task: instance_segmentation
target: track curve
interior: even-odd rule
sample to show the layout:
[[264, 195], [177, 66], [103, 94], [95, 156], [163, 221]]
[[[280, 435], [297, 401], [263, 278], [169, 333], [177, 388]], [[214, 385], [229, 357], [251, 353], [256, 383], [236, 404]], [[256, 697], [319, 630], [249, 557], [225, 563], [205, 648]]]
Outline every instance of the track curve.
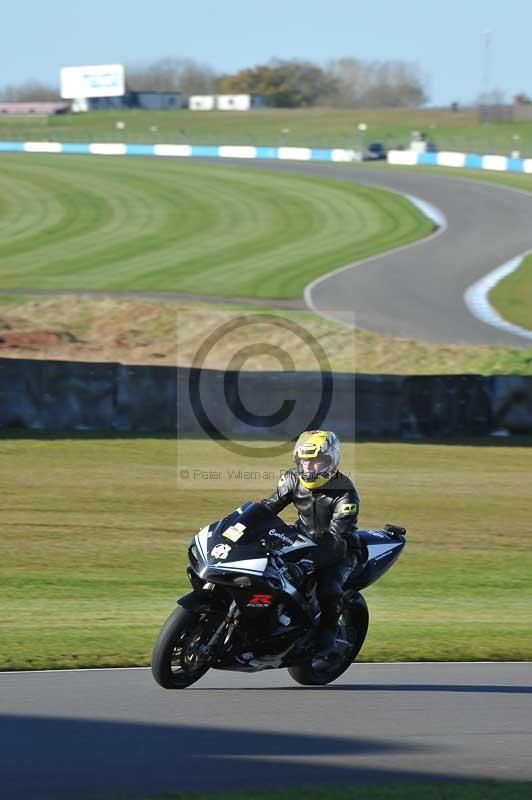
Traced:
[[[512, 258], [532, 247], [532, 195], [520, 190], [466, 178], [421, 172], [312, 163], [262, 161], [254, 163], [254, 167], [291, 171], [357, 182], [419, 197], [442, 211], [448, 226], [437, 235], [342, 268], [319, 278], [307, 287], [306, 300], [312, 309], [325, 317], [351, 324], [354, 312], [357, 327], [388, 335], [416, 338], [437, 343], [487, 344], [526, 347], [531, 345], [525, 338], [493, 327], [474, 317], [465, 305], [464, 293], [476, 281]], [[231, 163], [241, 165], [241, 161], [227, 159]]]
[[208, 791], [253, 787], [394, 783], [400, 780], [481, 779], [532, 780], [532, 692], [529, 663], [399, 664], [356, 664], [332, 686], [319, 688], [298, 687], [284, 670], [249, 675], [213, 671], [188, 690], [168, 693], [156, 686], [148, 670], [109, 670], [0, 674], [0, 767], [3, 794], [11, 800], [58, 800], [62, 798], [139, 795], [183, 790]]
[[[519, 254], [532, 249], [532, 196], [526, 191], [465, 178], [432, 173], [324, 163], [259, 160], [245, 166], [276, 171], [286, 171], [351, 181], [394, 191], [406, 196], [419, 198], [442, 212], [447, 224], [434, 235], [405, 246], [341, 268], [316, 279], [305, 290], [306, 305], [323, 316], [362, 328], [387, 335], [407, 337], [440, 343], [485, 344], [530, 347], [530, 338], [489, 324], [471, 313], [464, 299], [465, 292], [483, 277]], [[180, 299], [256, 304], [292, 308], [304, 307], [303, 299], [285, 300], [262, 300], [148, 291], [128, 292], [107, 292], [3, 289], [0, 294], [43, 294], [104, 295], [141, 298]], [[243, 165], [242, 159], [227, 159], [223, 163], [240, 169]], [[220, 163], [219, 158], [200, 158], [203, 162]]]

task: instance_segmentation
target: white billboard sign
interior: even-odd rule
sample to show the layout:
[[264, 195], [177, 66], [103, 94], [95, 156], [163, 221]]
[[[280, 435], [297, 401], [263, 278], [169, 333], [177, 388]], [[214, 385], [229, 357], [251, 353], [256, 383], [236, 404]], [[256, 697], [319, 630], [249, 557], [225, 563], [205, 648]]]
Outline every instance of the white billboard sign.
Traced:
[[66, 99], [119, 96], [125, 94], [125, 73], [123, 65], [115, 64], [111, 65], [99, 65], [72, 67], [63, 67], [60, 74], [61, 97]]

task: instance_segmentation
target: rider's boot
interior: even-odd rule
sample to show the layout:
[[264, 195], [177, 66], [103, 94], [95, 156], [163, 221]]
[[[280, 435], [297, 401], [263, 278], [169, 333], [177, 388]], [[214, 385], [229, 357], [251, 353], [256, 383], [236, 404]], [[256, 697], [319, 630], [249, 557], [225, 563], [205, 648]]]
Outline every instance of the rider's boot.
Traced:
[[318, 649], [316, 654], [316, 658], [329, 660], [334, 659], [336, 652], [337, 626], [342, 610], [342, 600], [335, 597], [322, 600], [320, 621], [318, 631]]

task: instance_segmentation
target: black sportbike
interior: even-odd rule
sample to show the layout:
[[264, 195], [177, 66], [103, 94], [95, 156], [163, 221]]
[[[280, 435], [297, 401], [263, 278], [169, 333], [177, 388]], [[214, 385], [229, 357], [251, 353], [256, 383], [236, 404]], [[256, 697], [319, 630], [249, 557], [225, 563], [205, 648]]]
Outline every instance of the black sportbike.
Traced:
[[355, 564], [344, 585], [343, 612], [339, 622], [334, 659], [316, 658], [319, 605], [316, 598], [316, 577], [311, 560], [304, 557], [316, 544], [305, 535], [256, 503], [247, 502], [223, 519], [212, 523], [198, 532], [190, 543], [188, 575], [194, 591], [178, 600], [178, 606], [165, 622], [154, 645], [152, 657], [152, 673], [158, 684], [167, 689], [183, 689], [194, 683], [211, 668], [247, 672], [286, 667], [293, 679], [302, 685], [325, 685], [337, 679], [356, 658], [365, 640], [369, 619], [367, 605], [359, 591], [376, 581], [397, 559], [405, 544], [405, 528], [390, 525], [378, 530], [357, 530], [368, 547], [369, 558], [364, 564]]

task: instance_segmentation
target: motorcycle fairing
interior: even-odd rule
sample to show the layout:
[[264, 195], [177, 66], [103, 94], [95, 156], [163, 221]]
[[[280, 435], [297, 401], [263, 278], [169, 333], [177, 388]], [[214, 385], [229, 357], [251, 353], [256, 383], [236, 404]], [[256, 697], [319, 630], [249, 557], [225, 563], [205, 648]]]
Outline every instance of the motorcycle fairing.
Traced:
[[346, 587], [360, 590], [372, 584], [386, 572], [396, 561], [406, 543], [406, 539], [402, 536], [392, 535], [383, 529], [360, 529], [356, 532], [365, 543], [368, 549], [368, 560], [363, 564], [357, 565], [345, 583]]
[[[234, 571], [238, 570], [262, 575], [266, 567], [268, 548], [267, 535], [273, 530], [293, 540], [293, 529], [277, 516], [257, 503], [247, 502], [223, 519], [203, 528], [196, 534], [194, 542], [204, 562], [208, 567], [225, 571]], [[295, 547], [309, 546], [312, 542], [301, 541]]]
[[280, 554], [283, 555], [289, 554], [301, 549], [306, 548], [317, 547], [317, 543], [301, 532], [298, 532], [297, 538], [293, 541], [292, 545], [286, 546], [279, 550]]
[[218, 570], [222, 572], [239, 572], [246, 574], [261, 576], [263, 575], [268, 563], [268, 559], [266, 557], [262, 558], [248, 559], [234, 561], [226, 560], [220, 563], [210, 564], [209, 567], [210, 570]]

